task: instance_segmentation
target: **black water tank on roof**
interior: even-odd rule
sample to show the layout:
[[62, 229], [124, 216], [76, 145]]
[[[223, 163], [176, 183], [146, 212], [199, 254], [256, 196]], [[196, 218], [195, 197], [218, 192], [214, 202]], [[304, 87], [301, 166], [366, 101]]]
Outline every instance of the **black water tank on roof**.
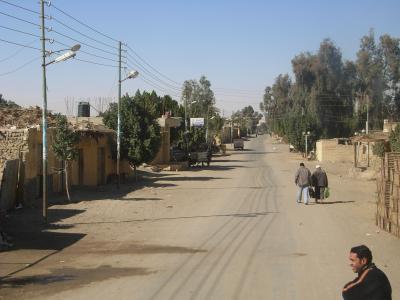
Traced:
[[78, 105], [78, 117], [90, 117], [90, 106], [89, 102], [79, 102]]

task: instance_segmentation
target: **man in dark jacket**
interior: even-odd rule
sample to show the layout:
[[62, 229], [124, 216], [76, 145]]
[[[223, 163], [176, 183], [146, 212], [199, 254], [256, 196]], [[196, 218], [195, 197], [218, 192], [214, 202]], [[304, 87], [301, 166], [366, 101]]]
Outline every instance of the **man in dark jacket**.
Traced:
[[377, 268], [372, 262], [372, 254], [369, 248], [364, 245], [351, 248], [349, 257], [350, 265], [353, 271], [358, 274], [357, 278], [345, 285], [343, 289], [342, 294], [344, 300], [392, 300], [391, 296], [392, 292], [390, 283], [384, 272]]
[[304, 163], [300, 163], [300, 166], [295, 175], [295, 183], [298, 187], [297, 198], [297, 203], [300, 203], [302, 197], [305, 204], [307, 205], [309, 201], [309, 187], [311, 184], [311, 173], [308, 168], [305, 167]]
[[322, 169], [320, 165], [316, 165], [316, 170], [313, 172], [312, 177], [312, 186], [313, 184], [315, 190], [314, 193], [315, 201], [317, 204], [319, 199], [320, 200], [324, 199], [325, 188], [329, 187], [328, 186], [328, 179], [325, 171], [323, 170]]

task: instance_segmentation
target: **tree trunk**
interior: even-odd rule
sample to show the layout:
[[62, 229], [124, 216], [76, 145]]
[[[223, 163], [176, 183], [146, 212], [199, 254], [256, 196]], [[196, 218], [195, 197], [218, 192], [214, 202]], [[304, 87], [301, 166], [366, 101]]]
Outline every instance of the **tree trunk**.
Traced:
[[71, 202], [70, 194], [69, 192], [68, 175], [69, 174], [68, 171], [68, 162], [69, 161], [65, 160], [65, 165], [64, 169], [65, 177], [65, 185], [68, 201]]
[[135, 180], [137, 183], [137, 174], [136, 165], [134, 165], [134, 172]]

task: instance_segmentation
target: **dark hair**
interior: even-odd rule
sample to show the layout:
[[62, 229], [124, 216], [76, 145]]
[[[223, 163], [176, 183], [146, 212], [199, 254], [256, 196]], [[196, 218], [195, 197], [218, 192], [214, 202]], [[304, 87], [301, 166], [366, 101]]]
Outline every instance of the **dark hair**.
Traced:
[[304, 166], [304, 163], [302, 162], [301, 161], [300, 166]]
[[368, 247], [364, 245], [359, 245], [361, 246], [356, 246], [352, 248], [351, 248], [350, 252], [353, 253], [357, 254], [357, 257], [360, 259], [366, 258], [367, 259], [367, 263], [370, 264], [372, 261], [372, 253]]

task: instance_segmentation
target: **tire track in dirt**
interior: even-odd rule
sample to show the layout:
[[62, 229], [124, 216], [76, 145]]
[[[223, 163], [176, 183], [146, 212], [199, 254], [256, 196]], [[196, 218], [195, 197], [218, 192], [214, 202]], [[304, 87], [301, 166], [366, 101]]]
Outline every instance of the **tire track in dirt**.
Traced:
[[[235, 240], [236, 237], [243, 231], [246, 226], [251, 220], [247, 219], [246, 221], [242, 218], [232, 217], [232, 220], [239, 220], [233, 226], [226, 234], [215, 241], [215, 245], [205, 254], [201, 260], [197, 262], [195, 266], [191, 270], [190, 275], [186, 277], [174, 291], [171, 296], [166, 299], [176, 299], [177, 296], [184, 288], [191, 279], [198, 277], [198, 274], [203, 266], [206, 262], [214, 253], [214, 251], [222, 245], [224, 241], [229, 240], [228, 244], [225, 249], [231, 245]], [[256, 203], [257, 197], [254, 195], [258, 192], [251, 191], [249, 199], [246, 199], [251, 201], [251, 205], [248, 211], [252, 211]], [[207, 276], [207, 271], [200, 281], [200, 286], [204, 280], [205, 276]], [[220, 256], [220, 257], [225, 254], [224, 250]], [[219, 257], [216, 259], [219, 260]]]
[[[167, 279], [153, 294], [149, 299], [156, 299], [166, 288], [169, 284], [176, 279], [179, 273], [191, 262], [194, 257], [194, 254], [191, 254]], [[205, 240], [196, 248], [201, 249], [207, 248], [207, 245], [212, 244], [214, 239], [226, 229], [226, 227], [236, 219], [235, 217], [231, 217], [216, 230]], [[235, 215], [239, 214], [248, 204], [247, 197], [244, 197], [236, 211]], [[251, 190], [247, 191], [250, 195], [253, 191]], [[165, 298], [163, 294], [163, 300]], [[238, 223], [236, 226], [240, 224]]]

